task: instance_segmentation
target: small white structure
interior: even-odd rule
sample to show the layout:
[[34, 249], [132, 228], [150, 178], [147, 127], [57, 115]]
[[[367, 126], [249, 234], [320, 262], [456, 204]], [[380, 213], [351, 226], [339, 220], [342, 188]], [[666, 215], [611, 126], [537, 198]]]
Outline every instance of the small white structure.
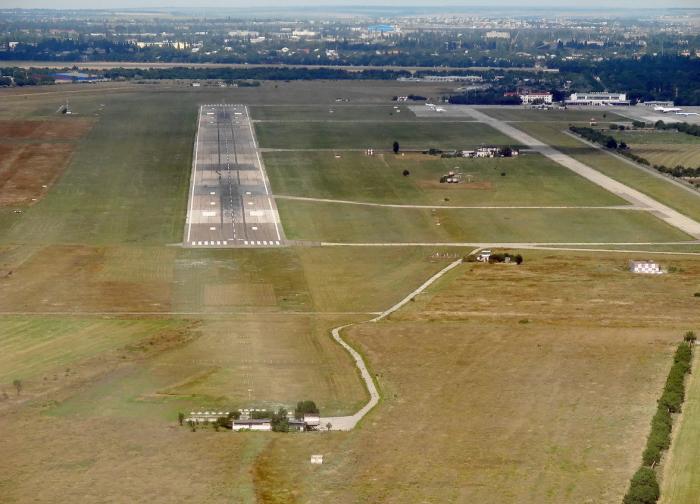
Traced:
[[659, 264], [654, 261], [648, 260], [650, 261], [630, 261], [629, 269], [632, 273], [643, 274], [649, 274], [656, 275], [664, 273]]
[[482, 250], [476, 259], [479, 262], [488, 262], [492, 253], [491, 250]]
[[317, 465], [323, 464], [323, 455], [321, 454], [312, 454], [310, 459], [310, 463], [313, 464], [319, 464]]
[[190, 412], [189, 416], [185, 420], [186, 423], [193, 422], [198, 424], [203, 423], [214, 423], [220, 418], [228, 418], [229, 412], [203, 411], [197, 411], [195, 412]]
[[305, 413], [303, 417], [303, 422], [308, 429], [309, 427], [314, 428], [320, 426], [320, 415], [316, 413]]

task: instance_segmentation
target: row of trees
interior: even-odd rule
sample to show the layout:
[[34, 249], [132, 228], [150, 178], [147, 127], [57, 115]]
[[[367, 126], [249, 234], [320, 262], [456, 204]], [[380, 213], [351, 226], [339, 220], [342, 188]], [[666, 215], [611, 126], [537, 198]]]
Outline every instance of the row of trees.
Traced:
[[696, 335], [690, 331], [685, 334], [683, 342], [679, 344], [675, 353], [673, 364], [666, 381], [662, 395], [657, 404], [657, 411], [652, 420], [651, 429], [642, 458], [642, 465], [631, 479], [630, 486], [623, 500], [623, 504], [656, 504], [660, 495], [660, 491], [654, 468], [660, 461], [664, 451], [670, 447], [673, 422], [672, 414], [680, 412], [685, 396], [685, 377], [691, 371], [692, 355], [692, 348], [696, 340]]
[[602, 131], [588, 127], [580, 127], [571, 125], [569, 128], [572, 132], [579, 135], [588, 140], [599, 144], [611, 149], [619, 149], [624, 150], [628, 148], [625, 142], [618, 143], [615, 138], [602, 132]]
[[655, 128], [659, 130], [673, 130], [694, 136], [700, 136], [700, 125], [696, 124], [682, 123], [673, 123], [667, 124], [660, 120], [655, 123]]

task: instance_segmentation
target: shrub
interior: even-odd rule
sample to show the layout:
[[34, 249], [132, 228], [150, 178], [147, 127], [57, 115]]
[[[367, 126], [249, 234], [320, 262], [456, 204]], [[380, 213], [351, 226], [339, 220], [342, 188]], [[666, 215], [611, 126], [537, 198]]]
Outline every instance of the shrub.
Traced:
[[314, 414], [318, 414], [319, 410], [314, 401], [308, 400], [303, 401], [299, 401], [295, 409], [294, 414], [295, 418], [299, 419], [303, 418], [304, 414], [309, 413]]
[[660, 496], [660, 491], [655, 472], [651, 468], [642, 467], [636, 472], [631, 481], [629, 489], [623, 500], [623, 504], [655, 504]]
[[[691, 343], [694, 343], [696, 340], [696, 336], [694, 332], [693, 331], [689, 331], [685, 333], [684, 337], [684, 341]], [[700, 293], [696, 293], [695, 295], [696, 297], [700, 297]]]

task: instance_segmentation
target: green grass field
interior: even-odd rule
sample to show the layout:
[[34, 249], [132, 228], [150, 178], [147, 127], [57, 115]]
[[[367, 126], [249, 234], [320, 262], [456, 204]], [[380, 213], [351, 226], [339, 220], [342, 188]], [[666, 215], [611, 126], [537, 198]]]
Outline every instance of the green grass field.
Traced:
[[[415, 88], [392, 83], [277, 83], [240, 89], [194, 88], [169, 83], [57, 88], [12, 91], [0, 99], [0, 118], [50, 118], [67, 96], [76, 114], [97, 120], [64, 173], [45, 198], [21, 214], [0, 211], [0, 451], [6, 461], [0, 481], [2, 503], [107, 501], [192, 502], [418, 502], [435, 500], [498, 503], [618, 502], [640, 454], [660, 382], [666, 375], [671, 332], [697, 322], [698, 260], [663, 258], [675, 272], [657, 279], [630, 276], [624, 266], [635, 254], [599, 255], [526, 251], [523, 268], [464, 264], [389, 320], [352, 329], [347, 337], [362, 351], [384, 394], [380, 405], [355, 432], [305, 435], [195, 431], [177, 425], [177, 412], [285, 405], [307, 398], [319, 402], [323, 414], [352, 413], [367, 397], [352, 360], [328, 335], [330, 327], [367, 319], [392, 305], [472, 247], [289, 247], [272, 250], [202, 250], [181, 248], [196, 112], [199, 103], [330, 104], [340, 95], [355, 104], [387, 106], [391, 97]], [[644, 212], [613, 210], [412, 210], [278, 200], [288, 236], [307, 240], [368, 241], [613, 241], [680, 240], [687, 238]], [[539, 201], [614, 204], [616, 199], [536, 156], [520, 159], [500, 177], [506, 159], [480, 162], [475, 171], [490, 190], [467, 189], [461, 197], [423, 186], [452, 161], [386, 157], [381, 169], [356, 154], [341, 153], [341, 159], [369, 181], [350, 191], [353, 177], [334, 167], [334, 155], [291, 152], [286, 159], [269, 152], [273, 184], [293, 191], [375, 198], [515, 202]], [[295, 148], [376, 143], [444, 141], [457, 147], [511, 141], [477, 123], [398, 122], [395, 118], [376, 123], [258, 123], [276, 142], [299, 143]], [[347, 111], [351, 118], [384, 113], [378, 109]], [[324, 453], [323, 467], [308, 464], [310, 453]], [[436, 429], [432, 415], [420, 414], [426, 406], [442, 420]], [[393, 192], [392, 179], [377, 170], [399, 172]], [[15, 394], [13, 379], [23, 379], [23, 392]], [[410, 186], [399, 173], [410, 163]]]
[[[266, 152], [264, 159], [274, 194], [383, 203], [479, 206], [477, 205], [527, 206], [548, 205], [585, 206], [626, 204], [622, 200], [555, 163], [539, 155], [523, 155], [516, 158], [474, 159], [442, 159], [438, 157], [416, 154], [397, 156], [390, 154], [367, 156], [361, 153], [345, 152], [338, 159], [330, 152]], [[439, 184], [439, 178], [450, 171], [464, 173], [465, 182], [461, 184]], [[410, 176], [402, 176], [404, 170], [409, 170]]]
[[43, 374], [59, 371], [62, 375], [65, 367], [82, 360], [144, 339], [163, 330], [176, 329], [184, 325], [182, 321], [162, 320], [127, 320], [88, 318], [29, 316], [0, 316], [0, 383], [5, 384], [16, 378], [24, 380], [38, 379]]
[[641, 242], [654, 241], [682, 241], [691, 239], [683, 233], [661, 222], [646, 212], [621, 210], [576, 209], [524, 210], [506, 209], [502, 210], [446, 209], [437, 210], [355, 206], [343, 204], [277, 200], [286, 235], [292, 239], [351, 243], [376, 242], [407, 243], [412, 242]]
[[466, 149], [484, 144], [495, 145], [514, 145], [514, 141], [483, 124], [475, 122], [438, 122], [388, 123], [382, 122], [360, 123], [307, 122], [305, 123], [262, 122], [254, 124], [260, 148], [295, 149], [365, 149], [370, 147], [380, 150], [391, 150], [394, 141], [398, 141], [403, 149], [427, 149], [432, 148], [455, 149]]
[[248, 108], [253, 120], [270, 121], [353, 121], [365, 122], [369, 121], [386, 122], [419, 120], [405, 105], [376, 105], [372, 106], [337, 104], [331, 104], [320, 106], [255, 106]]
[[623, 183], [648, 195], [662, 203], [696, 220], [700, 220], [700, 193], [689, 192], [662, 178], [656, 177], [641, 168], [637, 168], [603, 151], [589, 147], [582, 142], [562, 132], [567, 129], [567, 125], [563, 123], [517, 123], [517, 127], [595, 169]]
[[591, 110], [581, 110], [573, 109], [561, 110], [557, 109], [545, 110], [531, 109], [523, 107], [505, 107], [491, 108], [485, 107], [479, 109], [483, 112], [495, 118], [507, 121], [548, 122], [556, 121], [563, 122], [567, 121], [578, 122], [588, 122], [592, 119], [598, 122], [617, 121], [626, 121], [625, 118], [609, 111]]

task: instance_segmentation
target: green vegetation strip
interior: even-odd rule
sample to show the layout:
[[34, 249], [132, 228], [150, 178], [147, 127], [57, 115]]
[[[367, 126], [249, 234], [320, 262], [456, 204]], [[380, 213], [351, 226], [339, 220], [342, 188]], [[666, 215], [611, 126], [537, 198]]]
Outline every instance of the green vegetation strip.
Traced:
[[642, 465], [632, 478], [629, 489], [623, 500], [623, 504], [655, 504], [661, 495], [654, 468], [660, 461], [664, 452], [670, 447], [673, 422], [672, 413], [680, 413], [685, 396], [685, 376], [691, 372], [692, 350], [696, 337], [693, 332], [689, 330], [675, 352], [673, 364], [671, 368], [661, 397], [658, 402], [657, 411], [652, 420], [651, 429], [642, 458]]

